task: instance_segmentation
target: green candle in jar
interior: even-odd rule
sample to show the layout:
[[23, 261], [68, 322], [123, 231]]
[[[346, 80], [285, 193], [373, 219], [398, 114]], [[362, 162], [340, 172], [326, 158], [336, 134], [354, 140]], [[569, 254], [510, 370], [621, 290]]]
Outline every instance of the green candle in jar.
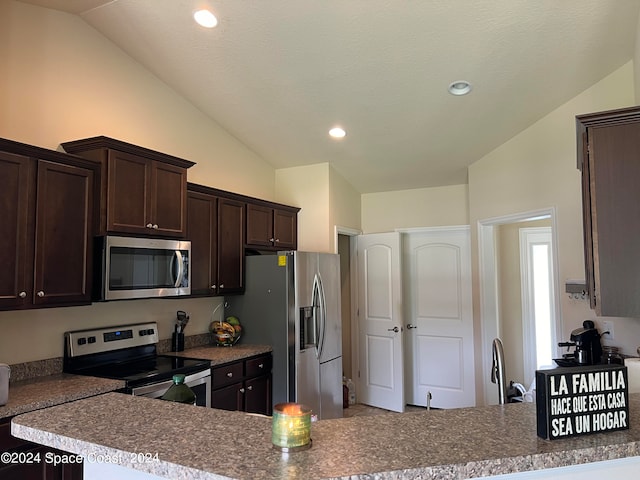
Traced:
[[310, 430], [311, 428], [311, 409], [303, 405], [295, 403], [282, 403], [274, 406], [272, 421], [272, 442], [274, 447], [286, 452], [306, 449], [311, 446]]

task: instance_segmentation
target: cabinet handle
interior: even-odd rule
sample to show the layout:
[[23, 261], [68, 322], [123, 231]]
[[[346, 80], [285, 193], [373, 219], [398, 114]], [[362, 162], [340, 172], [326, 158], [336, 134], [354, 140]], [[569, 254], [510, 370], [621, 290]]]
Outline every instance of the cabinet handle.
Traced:
[[251, 391], [253, 389], [252, 385], [251, 385], [247, 387], [247, 390]]
[[240, 388], [239, 391], [241, 393], [245, 393], [245, 389], [244, 388]]
[[275, 240], [274, 238], [270, 238], [269, 240], [272, 244]]
[[262, 363], [257, 366], [261, 369], [264, 368], [264, 364]]
[[158, 229], [158, 225], [156, 224], [154, 224], [152, 228], [157, 230]]
[[26, 298], [27, 295], [25, 291], [21, 291], [19, 294], [19, 297], [22, 298]]
[[216, 289], [216, 285], [211, 285], [211, 289], [214, 290]]
[[149, 222], [146, 226], [146, 228], [153, 228], [153, 225], [150, 223]]
[[280, 242], [279, 238], [276, 238], [275, 241], [275, 243], [279, 243]]
[[37, 294], [38, 297], [44, 297], [45, 295], [44, 291], [38, 291]]
[[224, 284], [220, 284], [219, 288], [222, 289], [224, 288]]
[[229, 372], [226, 374], [229, 378], [233, 377], [233, 373], [231, 372]]

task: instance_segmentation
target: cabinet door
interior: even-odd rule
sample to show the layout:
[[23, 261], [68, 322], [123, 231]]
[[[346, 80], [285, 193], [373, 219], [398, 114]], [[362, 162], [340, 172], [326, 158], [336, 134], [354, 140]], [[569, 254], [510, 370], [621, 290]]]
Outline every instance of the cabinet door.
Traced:
[[43, 161], [38, 161], [37, 189], [33, 304], [38, 305], [75, 304], [91, 303], [92, 251], [93, 172], [86, 169]]
[[187, 201], [187, 237], [191, 242], [191, 255], [195, 261], [191, 263], [191, 289], [192, 295], [212, 295], [216, 293], [217, 259], [217, 198], [212, 196], [195, 192], [188, 192]]
[[2, 221], [2, 235], [0, 235], [0, 266], [3, 273], [0, 277], [0, 308], [16, 308], [31, 303], [33, 265], [32, 261], [33, 235], [32, 227], [33, 223], [33, 205], [35, 180], [33, 176], [33, 161], [27, 157], [4, 152], [0, 152], [0, 178], [2, 178], [2, 188], [0, 188], [0, 217]]
[[242, 391], [244, 383], [240, 382], [228, 386], [212, 390], [212, 400], [211, 404], [212, 408], [216, 408], [226, 410], [239, 411], [243, 411], [243, 400], [244, 400]]
[[186, 210], [187, 178], [186, 169], [154, 161], [152, 169], [151, 208], [150, 220], [154, 230], [153, 235], [176, 237], [184, 237], [186, 226]]
[[297, 249], [297, 213], [284, 210], [275, 209], [273, 217], [274, 231], [274, 245], [279, 249]]
[[245, 204], [239, 201], [219, 197], [218, 204], [218, 294], [233, 293], [241, 293], [244, 289], [244, 236]]
[[151, 231], [147, 225], [151, 224], [150, 206], [151, 162], [145, 158], [109, 149], [108, 158], [107, 206], [107, 231], [111, 232], [134, 233], [149, 235]]
[[47, 462], [45, 457], [48, 451], [58, 455], [64, 455], [64, 452], [35, 444], [13, 437], [10, 433], [10, 419], [0, 421], [0, 452], [22, 452], [27, 455], [29, 459], [33, 459], [34, 463], [26, 463], [4, 464], [0, 461], [0, 478], [4, 480], [83, 480], [83, 464], [65, 464], [55, 465], [51, 462]]
[[271, 415], [271, 375], [266, 375], [246, 380], [244, 390], [245, 411], [251, 413], [259, 413], [265, 415]]
[[274, 245], [273, 216], [273, 209], [260, 205], [256, 205], [247, 203], [247, 210], [246, 243], [250, 246], [265, 246], [270, 247]]
[[592, 238], [595, 306], [598, 315], [605, 316], [636, 317], [640, 315], [640, 296], [637, 291], [640, 278], [640, 251], [637, 246], [637, 240], [640, 235], [640, 204], [638, 190], [640, 179], [640, 122], [637, 118], [634, 122], [600, 126], [588, 130], [589, 151], [588, 166], [590, 194], [591, 231]]

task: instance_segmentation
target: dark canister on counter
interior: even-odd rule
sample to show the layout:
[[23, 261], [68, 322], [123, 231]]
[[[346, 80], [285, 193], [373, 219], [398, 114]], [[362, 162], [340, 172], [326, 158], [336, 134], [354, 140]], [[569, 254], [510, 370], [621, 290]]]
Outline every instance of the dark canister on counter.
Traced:
[[624, 357], [619, 352], [618, 347], [612, 346], [602, 346], [603, 353], [602, 358], [602, 363], [611, 364], [624, 365]]
[[162, 395], [161, 399], [163, 400], [196, 405], [196, 395], [190, 387], [184, 383], [185, 379], [185, 374], [175, 374], [173, 377], [173, 385]]

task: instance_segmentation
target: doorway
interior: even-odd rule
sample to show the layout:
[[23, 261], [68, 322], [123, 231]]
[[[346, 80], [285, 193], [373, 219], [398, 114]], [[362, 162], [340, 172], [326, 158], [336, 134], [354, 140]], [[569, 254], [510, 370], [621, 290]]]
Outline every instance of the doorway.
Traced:
[[357, 298], [356, 283], [353, 277], [357, 271], [354, 265], [356, 259], [357, 237], [361, 232], [350, 228], [335, 226], [335, 253], [340, 254], [340, 276], [341, 304], [342, 336], [342, 354], [343, 376], [354, 381], [357, 375], [356, 361], [357, 355], [357, 323], [353, 319], [355, 318], [354, 307]]
[[551, 227], [546, 225], [534, 227], [524, 227], [519, 229], [520, 256], [520, 275], [522, 282], [522, 301], [524, 371], [518, 378], [523, 379], [525, 385], [530, 385], [534, 378], [535, 370], [553, 365], [554, 347], [558, 342], [555, 332], [555, 312], [552, 306], [552, 301], [555, 296], [553, 281], [554, 273], [551, 258], [552, 242]]
[[550, 317], [553, 321], [550, 334], [553, 354], [557, 353], [554, 340], [562, 336], [562, 329], [558, 296], [556, 218], [555, 208], [540, 210], [482, 220], [478, 222], [479, 273], [480, 281], [482, 342], [482, 367], [485, 404], [498, 404], [498, 394], [496, 386], [491, 383], [491, 345], [494, 338], [501, 338], [504, 344], [507, 379], [522, 382], [528, 387], [533, 376], [536, 360], [535, 344], [530, 337], [535, 324], [531, 313], [536, 306], [530, 303], [535, 301], [526, 279], [522, 281], [521, 271], [528, 275], [522, 265], [520, 255], [520, 228], [544, 226], [550, 230], [547, 259], [550, 273], [548, 290], [553, 293], [549, 300]]

